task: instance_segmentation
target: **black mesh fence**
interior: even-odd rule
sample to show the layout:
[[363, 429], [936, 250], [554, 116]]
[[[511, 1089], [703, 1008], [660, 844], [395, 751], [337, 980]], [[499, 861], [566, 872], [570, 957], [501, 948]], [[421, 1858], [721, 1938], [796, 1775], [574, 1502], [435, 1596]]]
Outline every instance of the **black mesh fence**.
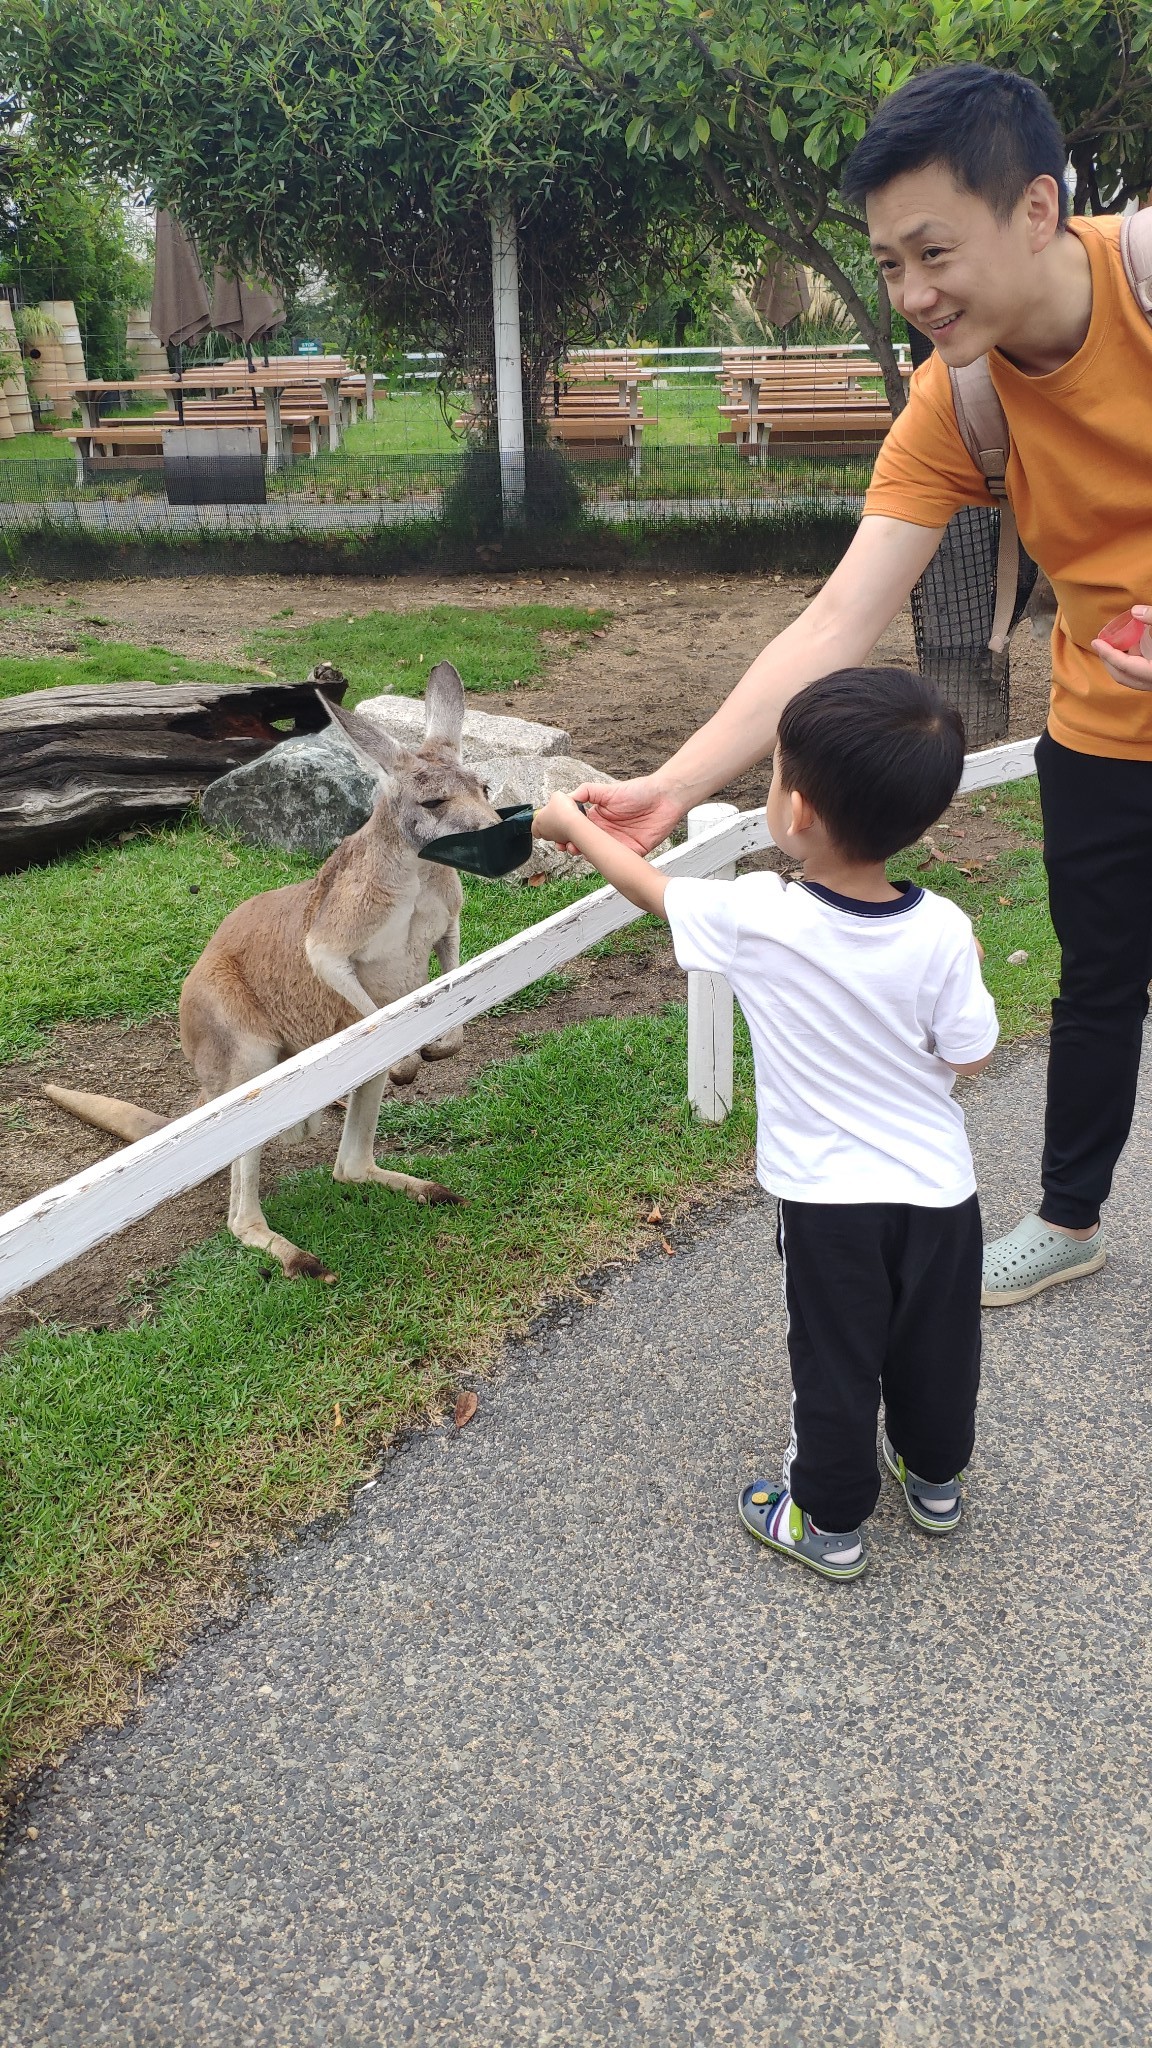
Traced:
[[[1009, 725], [1009, 652], [989, 649], [996, 598], [996, 573], [1000, 512], [972, 506], [957, 513], [950, 521], [939, 549], [911, 596], [918, 665], [963, 714], [969, 746], [980, 746], [1005, 736]], [[1015, 612], [1018, 617], [1035, 581], [1036, 565], [1020, 551]]]
[[[330, 531], [454, 517], [493, 529], [506, 523], [500, 459], [486, 450], [362, 455], [341, 450], [297, 462], [265, 478], [264, 503], [239, 504], [232, 470], [202, 460], [200, 504], [172, 504], [171, 477], [161, 456], [8, 460], [0, 464], [0, 525], [30, 531], [56, 527], [96, 528], [134, 537], [183, 534], [191, 523], [214, 529]], [[792, 447], [746, 459], [730, 447], [702, 445], [631, 450], [608, 446], [567, 457], [550, 448], [530, 449], [524, 459], [522, 518], [562, 525], [584, 522], [657, 526], [672, 521], [749, 518], [780, 522], [858, 516], [871, 465], [871, 455], [852, 450]]]

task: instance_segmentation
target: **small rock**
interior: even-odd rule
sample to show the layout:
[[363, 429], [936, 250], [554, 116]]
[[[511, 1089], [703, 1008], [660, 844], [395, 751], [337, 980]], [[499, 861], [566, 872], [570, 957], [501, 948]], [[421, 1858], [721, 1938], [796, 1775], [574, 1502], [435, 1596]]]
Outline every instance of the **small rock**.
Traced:
[[1020, 966], [1027, 963], [1030, 957], [1028, 952], [1022, 949], [1018, 949], [1007, 956], [1007, 964], [1013, 966]]
[[384, 774], [339, 733], [332, 729], [281, 743], [264, 756], [219, 778], [204, 791], [200, 808], [205, 823], [245, 841], [324, 859], [342, 839], [365, 824], [384, 785]]

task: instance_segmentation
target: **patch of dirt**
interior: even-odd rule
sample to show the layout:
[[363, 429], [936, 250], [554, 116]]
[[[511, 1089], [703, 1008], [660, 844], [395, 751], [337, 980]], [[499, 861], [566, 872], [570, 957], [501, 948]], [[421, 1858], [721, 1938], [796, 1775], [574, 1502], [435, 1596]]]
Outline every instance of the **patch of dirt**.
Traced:
[[[60, 651], [83, 634], [162, 646], [190, 657], [241, 660], [247, 635], [292, 607], [291, 623], [445, 604], [495, 607], [524, 602], [553, 602], [608, 609], [614, 618], [602, 635], [575, 649], [564, 635], [546, 636], [554, 645], [542, 683], [476, 699], [480, 708], [515, 710], [569, 730], [576, 754], [620, 778], [652, 770], [719, 706], [755, 655], [802, 611], [820, 583], [811, 577], [686, 575], [673, 580], [632, 573], [551, 572], [467, 577], [417, 575], [376, 578], [195, 577], [182, 580], [151, 578], [83, 583], [26, 582], [19, 588], [20, 605], [34, 608], [16, 619], [0, 621], [0, 653]], [[1049, 667], [1047, 642], [1024, 627], [1013, 637], [1011, 738], [1042, 731], [1047, 708]], [[874, 659], [912, 665], [915, 657], [910, 613], [905, 609], [879, 641]], [[762, 799], [767, 774], [758, 766], [717, 796], [747, 808]]]
[[[35, 1059], [0, 1067], [0, 1210], [9, 1209], [118, 1150], [118, 1142], [77, 1121], [51, 1103], [41, 1092], [46, 1082], [117, 1096], [173, 1117], [192, 1107], [197, 1095], [171, 1018], [132, 1027], [106, 1022], [63, 1025]], [[118, 1327], [148, 1312], [147, 1277], [172, 1265], [184, 1251], [222, 1227], [227, 1213], [228, 1175], [224, 1172], [164, 1204], [133, 1226], [0, 1306], [0, 1347], [28, 1326], [46, 1324], [91, 1328]], [[535, 1010], [479, 1019], [466, 1029], [463, 1052], [452, 1060], [423, 1064], [413, 1084], [403, 1089], [387, 1086], [390, 1098], [432, 1100], [463, 1092], [483, 1066], [513, 1056], [523, 1040], [597, 1016], [647, 1014], [684, 997], [685, 982], [666, 938], [653, 934], [638, 951], [573, 963], [564, 971], [569, 985]], [[322, 1136], [296, 1145], [277, 1140], [265, 1152], [263, 1191], [267, 1197], [280, 1174], [334, 1162], [343, 1113], [334, 1107], [327, 1112]]]

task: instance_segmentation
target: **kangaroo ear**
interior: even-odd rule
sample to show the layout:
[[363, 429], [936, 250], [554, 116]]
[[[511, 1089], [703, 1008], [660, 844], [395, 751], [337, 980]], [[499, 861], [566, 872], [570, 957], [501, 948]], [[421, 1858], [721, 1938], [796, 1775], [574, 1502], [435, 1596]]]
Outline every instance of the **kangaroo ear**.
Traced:
[[425, 740], [446, 743], [458, 754], [461, 740], [465, 706], [464, 688], [460, 675], [450, 662], [442, 661], [435, 666], [429, 676], [425, 694]]
[[390, 773], [394, 772], [406, 757], [407, 750], [376, 724], [352, 711], [346, 710], [322, 693], [317, 692], [331, 721], [343, 732], [359, 751], [366, 755], [372, 762]]

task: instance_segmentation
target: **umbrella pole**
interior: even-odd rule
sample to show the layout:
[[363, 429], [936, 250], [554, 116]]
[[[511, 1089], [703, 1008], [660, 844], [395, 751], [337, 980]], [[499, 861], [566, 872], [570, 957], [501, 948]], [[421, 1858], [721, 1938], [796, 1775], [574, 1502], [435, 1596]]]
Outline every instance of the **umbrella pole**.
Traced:
[[179, 421], [183, 426], [184, 418], [183, 393], [179, 382], [182, 378], [182, 346], [177, 343], [176, 352], [176, 372], [178, 383], [176, 394], [177, 413]]

